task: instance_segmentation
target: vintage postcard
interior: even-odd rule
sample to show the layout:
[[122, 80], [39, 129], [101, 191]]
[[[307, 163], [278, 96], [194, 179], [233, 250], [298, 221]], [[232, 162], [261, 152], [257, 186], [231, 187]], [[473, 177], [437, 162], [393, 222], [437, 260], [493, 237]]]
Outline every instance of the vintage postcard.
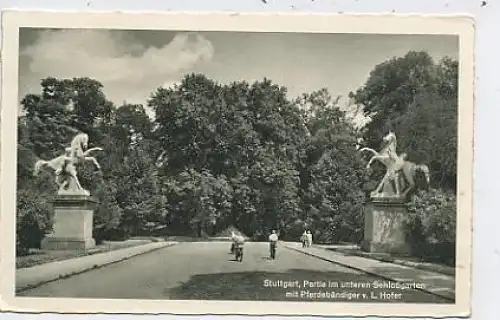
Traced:
[[464, 16], [190, 13], [99, 13], [6, 11], [2, 16], [1, 193], [1, 309], [20, 312], [206, 314], [341, 316], [466, 316], [470, 314], [472, 215], [474, 21]]

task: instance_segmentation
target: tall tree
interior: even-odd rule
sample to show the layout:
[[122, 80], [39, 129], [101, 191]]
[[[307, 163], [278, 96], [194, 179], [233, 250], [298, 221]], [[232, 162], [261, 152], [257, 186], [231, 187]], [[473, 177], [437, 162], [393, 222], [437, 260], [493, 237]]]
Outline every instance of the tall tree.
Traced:
[[310, 133], [307, 144], [306, 161], [303, 176], [303, 191], [302, 196], [304, 209], [302, 219], [306, 227], [311, 228], [315, 234], [315, 238], [324, 242], [351, 241], [359, 241], [362, 237], [363, 218], [362, 209], [370, 180], [365, 169], [362, 160], [356, 150], [357, 131], [347, 117], [346, 113], [339, 108], [338, 104], [339, 98], [333, 99], [325, 88], [318, 91], [303, 95], [298, 101], [306, 112], [306, 123]]

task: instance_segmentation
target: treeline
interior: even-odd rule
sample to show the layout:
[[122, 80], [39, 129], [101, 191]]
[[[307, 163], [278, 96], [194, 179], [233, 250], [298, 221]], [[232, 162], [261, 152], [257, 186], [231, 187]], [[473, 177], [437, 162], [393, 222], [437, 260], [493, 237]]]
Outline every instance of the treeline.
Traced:
[[[49, 203], [56, 191], [52, 172], [46, 170], [37, 179], [32, 176], [34, 162], [38, 159], [51, 159], [61, 154], [77, 131], [89, 133], [91, 146], [102, 146], [106, 151], [96, 155], [103, 171], [95, 171], [90, 163], [81, 168], [80, 181], [101, 202], [95, 214], [95, 237], [98, 241], [140, 235], [212, 235], [232, 225], [256, 239], [261, 239], [272, 229], [279, 229], [283, 238], [296, 240], [306, 227], [314, 232], [316, 241], [331, 243], [342, 241], [359, 242], [363, 236], [363, 207], [368, 195], [380, 178], [380, 170], [366, 171], [366, 160], [356, 151], [359, 140], [378, 148], [383, 134], [392, 129], [397, 133], [399, 152], [405, 151], [413, 161], [427, 163], [431, 168], [433, 189], [415, 196], [425, 206], [431, 197], [454, 192], [456, 183], [457, 61], [446, 59], [436, 63], [425, 52], [410, 52], [405, 57], [393, 59], [376, 66], [365, 85], [349, 97], [354, 103], [363, 107], [363, 112], [374, 120], [367, 125], [358, 129], [325, 88], [290, 101], [285, 88], [266, 79], [254, 83], [238, 82], [222, 85], [200, 74], [187, 75], [175, 88], [157, 88], [147, 103], [155, 115], [152, 121], [143, 105], [125, 104], [118, 107], [106, 99], [102, 86], [97, 80], [85, 78], [69, 79], [46, 78], [41, 82], [42, 92], [25, 96], [22, 103], [25, 114], [19, 118], [18, 147], [18, 253], [39, 245], [42, 235], [50, 230], [52, 211]], [[419, 230], [426, 242], [434, 241], [435, 218], [431, 226], [424, 225]], [[420, 207], [413, 204], [411, 217], [419, 217]]]

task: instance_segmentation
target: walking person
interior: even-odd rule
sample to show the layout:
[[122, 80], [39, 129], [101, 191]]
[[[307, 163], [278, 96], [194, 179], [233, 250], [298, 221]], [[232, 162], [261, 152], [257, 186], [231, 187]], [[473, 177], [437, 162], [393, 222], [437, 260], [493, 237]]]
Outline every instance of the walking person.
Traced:
[[313, 241], [312, 234], [310, 230], [308, 230], [306, 235], [307, 239], [307, 247], [311, 247]]
[[303, 234], [302, 234], [300, 239], [302, 243], [302, 247], [304, 248], [306, 247], [307, 237], [307, 233], [305, 230]]
[[278, 240], [278, 236], [276, 232], [276, 230], [272, 230], [272, 232], [270, 236], [269, 235], [270, 253], [270, 258], [273, 260], [275, 260], [276, 250], [276, 248]]
[[244, 247], [245, 239], [244, 237], [240, 235], [236, 235], [233, 240], [233, 251], [235, 255], [235, 261], [239, 261], [242, 262], [243, 258], [243, 251]]

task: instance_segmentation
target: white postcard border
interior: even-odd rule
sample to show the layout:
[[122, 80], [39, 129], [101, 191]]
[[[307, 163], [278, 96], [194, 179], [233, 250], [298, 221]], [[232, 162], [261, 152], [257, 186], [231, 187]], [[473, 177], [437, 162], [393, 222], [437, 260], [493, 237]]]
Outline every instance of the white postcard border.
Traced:
[[[474, 22], [470, 16], [432, 15], [335, 14], [219, 13], [118, 13], [27, 11], [5, 11], [2, 16], [2, 101], [0, 135], [1, 148], [0, 185], [0, 236], [0, 309], [21, 312], [100, 313], [124, 313], [205, 314], [356, 316], [468, 316], [470, 312], [471, 282], [473, 157], [474, 73]], [[42, 298], [15, 297], [15, 226], [17, 145], [19, 27], [52, 28], [90, 28], [160, 30], [286, 32], [397, 34], [452, 34], [460, 36], [459, 63], [458, 172], [458, 195], [456, 258], [456, 303], [452, 304], [341, 303], [316, 302], [212, 301], [137, 300]]]

